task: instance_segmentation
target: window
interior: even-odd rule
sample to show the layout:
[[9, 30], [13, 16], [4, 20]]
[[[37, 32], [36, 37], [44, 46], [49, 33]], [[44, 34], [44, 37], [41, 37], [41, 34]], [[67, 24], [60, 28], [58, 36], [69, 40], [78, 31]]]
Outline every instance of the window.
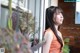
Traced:
[[7, 26], [7, 22], [8, 14], [8, 9], [6, 8], [1, 7], [1, 15], [0, 22], [0, 26], [1, 28], [5, 28]]
[[8, 6], [8, 0], [1, 0], [1, 4], [6, 5], [4, 6]]
[[15, 8], [17, 7], [15, 6], [18, 6], [24, 8], [25, 8], [25, 6], [26, 0], [12, 0], [12, 7]]
[[[9, 11], [8, 6], [9, 0], [1, 0], [0, 11], [1, 9], [0, 14], [1, 12], [0, 16], [1, 14], [0, 19], [0, 27], [3, 28], [7, 27], [7, 20], [9, 15]], [[25, 11], [25, 4], [24, 4], [26, 0], [12, 0], [12, 8], [16, 10], [17, 9], [16, 6], [18, 6], [23, 10]], [[14, 11], [13, 9], [12, 11]]]
[[[1, 20], [1, 0], [0, 2], [0, 22]], [[1, 21], [0, 24], [1, 26]]]
[[80, 2], [76, 2], [76, 7], [75, 18], [75, 24], [80, 24], [80, 5], [79, 7], [80, 3]]
[[[41, 42], [42, 40], [43, 31], [45, 27], [45, 9], [52, 4], [50, 4], [51, 2], [51, 0], [15, 0], [17, 1], [13, 0], [12, 1], [12, 8], [15, 8], [17, 5], [18, 3], [20, 8], [21, 8], [20, 11], [21, 9], [25, 11], [26, 9], [26, 12], [30, 12], [31, 13], [33, 17], [32, 17], [34, 21], [35, 25], [33, 27], [34, 29], [34, 34], [33, 34], [35, 38], [38, 38]], [[0, 27], [5, 27], [3, 28], [7, 27], [7, 23], [8, 13], [8, 8], [1, 7], [1, 16], [0, 23]], [[29, 18], [27, 19], [27, 24], [28, 28], [27, 31], [29, 32], [30, 31], [30, 27], [32, 27], [32, 25], [28, 25], [30, 24], [30, 22], [33, 22], [31, 21], [29, 22], [28, 19], [31, 19]], [[41, 48], [40, 48], [36, 51], [33, 52], [35, 53], [41, 53]], [[29, 16], [28, 14], [27, 16]], [[24, 20], [26, 20], [25, 18]], [[30, 35], [32, 35], [31, 33]], [[7, 1], [8, 1], [9, 0], [7, 0]], [[5, 6], [5, 3], [4, 4]], [[6, 3], [6, 5], [7, 5], [7, 4]], [[14, 11], [14, 10], [13, 9], [13, 11]]]
[[[52, 0], [25, 0], [27, 1], [27, 5], [26, 3], [27, 7], [26, 8], [30, 10], [31, 10], [31, 11], [33, 15], [35, 24], [35, 28], [33, 29], [35, 29], [35, 33], [34, 37], [39, 39], [40, 42], [42, 39], [43, 32], [45, 27], [45, 9], [52, 4], [50, 4], [51, 2], [50, 1]], [[33, 52], [35, 53], [41, 53], [41, 48], [40, 48], [36, 51]]]

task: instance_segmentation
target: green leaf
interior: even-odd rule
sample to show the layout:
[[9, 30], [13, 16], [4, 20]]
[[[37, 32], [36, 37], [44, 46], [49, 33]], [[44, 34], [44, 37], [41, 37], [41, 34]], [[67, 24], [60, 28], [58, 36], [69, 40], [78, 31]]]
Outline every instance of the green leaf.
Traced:
[[8, 18], [8, 27], [11, 31], [12, 29], [12, 19], [10, 18]]

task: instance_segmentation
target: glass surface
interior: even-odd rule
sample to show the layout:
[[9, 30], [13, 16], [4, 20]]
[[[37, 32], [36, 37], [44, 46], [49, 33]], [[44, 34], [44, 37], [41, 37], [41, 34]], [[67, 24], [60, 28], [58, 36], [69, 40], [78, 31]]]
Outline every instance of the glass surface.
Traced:
[[76, 2], [76, 7], [75, 18], [75, 24], [80, 24], [80, 5], [79, 7], [80, 3], [80, 2]]

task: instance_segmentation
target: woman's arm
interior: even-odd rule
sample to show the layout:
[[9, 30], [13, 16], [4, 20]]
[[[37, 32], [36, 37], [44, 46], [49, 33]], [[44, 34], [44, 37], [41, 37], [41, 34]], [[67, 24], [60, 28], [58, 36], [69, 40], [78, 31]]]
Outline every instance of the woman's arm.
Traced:
[[37, 44], [32, 47], [31, 46], [32, 51], [35, 51], [39, 48], [43, 46], [46, 42], [45, 38], [43, 41]]

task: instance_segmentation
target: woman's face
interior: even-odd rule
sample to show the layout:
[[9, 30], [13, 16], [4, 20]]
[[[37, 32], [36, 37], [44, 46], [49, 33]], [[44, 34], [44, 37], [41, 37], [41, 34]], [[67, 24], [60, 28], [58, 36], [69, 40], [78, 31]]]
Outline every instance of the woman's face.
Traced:
[[63, 22], [63, 18], [64, 20], [62, 13], [54, 13], [54, 15], [53, 20], [56, 25], [61, 25]]

